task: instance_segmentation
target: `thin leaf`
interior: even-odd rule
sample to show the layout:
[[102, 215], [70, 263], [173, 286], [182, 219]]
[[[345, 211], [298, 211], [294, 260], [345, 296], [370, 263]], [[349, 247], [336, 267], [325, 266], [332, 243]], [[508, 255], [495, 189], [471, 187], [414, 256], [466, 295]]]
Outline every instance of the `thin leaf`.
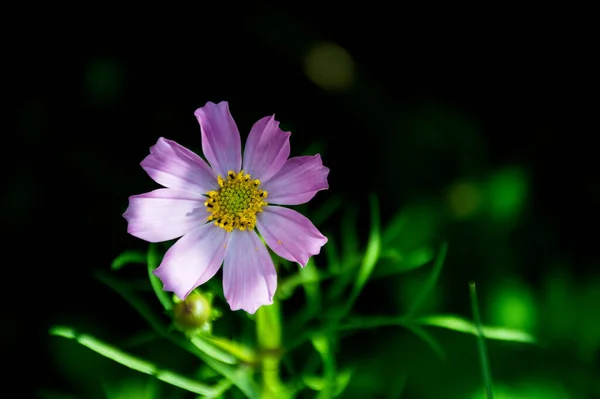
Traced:
[[371, 226], [370, 233], [365, 254], [352, 290], [349, 301], [349, 307], [351, 307], [370, 277], [378, 260], [381, 249], [380, 222], [379, 221], [379, 208], [376, 196], [375, 195], [370, 195]]
[[443, 360], [445, 360], [445, 353], [442, 347], [432, 335], [424, 329], [418, 326], [408, 326], [407, 328], [416, 335], [428, 344], [431, 349]]
[[150, 375], [162, 381], [185, 390], [209, 397], [213, 398], [222, 394], [229, 386], [220, 385], [216, 388], [196, 381], [169, 370], [165, 370], [150, 362], [122, 351], [114, 346], [105, 343], [87, 334], [80, 334], [71, 328], [60, 326], [55, 326], [50, 329], [50, 334], [74, 340], [80, 344], [114, 361], [139, 372]]
[[424, 266], [431, 262], [435, 256], [435, 252], [431, 246], [424, 246], [420, 248], [403, 255], [396, 250], [390, 249], [383, 251], [380, 256], [380, 260], [376, 268], [373, 273], [373, 278], [379, 278], [401, 273], [405, 273]]
[[441, 246], [437, 257], [430, 274], [418, 293], [407, 313], [405, 317], [413, 317], [418, 311], [427, 297], [434, 287], [437, 281], [444, 263], [447, 252], [448, 245], [445, 241]]
[[127, 265], [133, 263], [142, 264], [146, 261], [146, 257], [144, 253], [140, 251], [134, 250], [129, 250], [122, 253], [114, 259], [111, 265], [111, 270], [118, 270]]
[[[472, 322], [462, 317], [453, 315], [431, 315], [418, 318], [414, 320], [416, 324], [443, 328], [459, 332], [470, 334], [477, 336], [478, 332], [476, 325]], [[484, 337], [488, 339], [526, 343], [536, 343], [536, 339], [528, 333], [523, 331], [501, 327], [481, 326], [481, 330]]]
[[[253, 399], [258, 398], [258, 390], [250, 375], [250, 371], [239, 367], [235, 368], [231, 365], [226, 364], [210, 356], [179, 334], [171, 334], [167, 328], [162, 323], [155, 313], [150, 310], [146, 302], [141, 300], [135, 295], [127, 290], [126, 286], [102, 273], [97, 273], [96, 277], [114, 290], [124, 298], [151, 326], [158, 334], [198, 357], [217, 372], [226, 377], [234, 384], [249, 398]], [[227, 352], [222, 352], [223, 358], [228, 356]]]
[[169, 296], [163, 289], [163, 285], [160, 280], [153, 272], [159, 265], [160, 261], [156, 244], [151, 243], [148, 250], [147, 257], [147, 263], [148, 275], [153, 289], [158, 299], [166, 311], [170, 311], [173, 305], [172, 301], [170, 300]]
[[[415, 319], [402, 316], [393, 316], [389, 317], [385, 316], [358, 317], [352, 318], [338, 327], [339, 330], [349, 330], [372, 329], [385, 326], [399, 326], [409, 328], [416, 326], [430, 326], [443, 328], [459, 332], [475, 335], [477, 334], [476, 326], [470, 321], [459, 316], [442, 314], [419, 317]], [[488, 339], [527, 343], [536, 343], [536, 339], [528, 333], [518, 330], [500, 327], [482, 326], [482, 330], [484, 337]]]
[[493, 399], [492, 383], [489, 362], [484, 338], [482, 328], [476, 291], [475, 281], [469, 284], [469, 290], [473, 315], [475, 324], [478, 348], [478, 353], [480, 357], [480, 362], [482, 370], [482, 374], [486, 391], [487, 399]]

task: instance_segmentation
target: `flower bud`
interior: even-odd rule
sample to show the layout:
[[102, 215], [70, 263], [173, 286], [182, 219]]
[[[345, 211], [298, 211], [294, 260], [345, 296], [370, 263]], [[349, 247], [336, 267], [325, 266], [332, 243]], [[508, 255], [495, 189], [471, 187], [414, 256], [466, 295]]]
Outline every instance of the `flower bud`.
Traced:
[[208, 323], [212, 320], [212, 310], [211, 301], [206, 296], [195, 291], [192, 291], [185, 300], [175, 303], [173, 309], [173, 319], [176, 327], [185, 332], [192, 332], [210, 327]]

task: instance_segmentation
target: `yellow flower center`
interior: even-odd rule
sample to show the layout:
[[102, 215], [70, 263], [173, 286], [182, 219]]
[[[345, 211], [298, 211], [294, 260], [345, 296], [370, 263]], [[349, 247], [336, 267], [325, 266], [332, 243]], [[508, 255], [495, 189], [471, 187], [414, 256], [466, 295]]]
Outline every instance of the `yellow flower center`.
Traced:
[[229, 232], [236, 228], [242, 231], [255, 229], [256, 221], [256, 212], [262, 212], [262, 207], [268, 205], [264, 200], [267, 196], [267, 192], [258, 188], [261, 183], [258, 179], [252, 180], [250, 174], [245, 174], [243, 170], [236, 174], [234, 171], [228, 171], [227, 180], [218, 175], [218, 183], [221, 188], [217, 191], [211, 191], [207, 193], [208, 198], [205, 204], [207, 211], [211, 214], [208, 218], [209, 221], [214, 221], [215, 225], [224, 229]]

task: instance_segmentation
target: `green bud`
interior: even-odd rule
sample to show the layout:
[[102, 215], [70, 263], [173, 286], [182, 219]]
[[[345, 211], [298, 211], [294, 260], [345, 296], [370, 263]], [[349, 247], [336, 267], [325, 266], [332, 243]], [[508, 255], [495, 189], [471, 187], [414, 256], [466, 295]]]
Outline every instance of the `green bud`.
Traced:
[[212, 320], [212, 310], [211, 301], [206, 296], [195, 291], [192, 291], [184, 301], [180, 301], [174, 304], [173, 309], [173, 319], [176, 327], [185, 332], [192, 332], [210, 327], [206, 324]]

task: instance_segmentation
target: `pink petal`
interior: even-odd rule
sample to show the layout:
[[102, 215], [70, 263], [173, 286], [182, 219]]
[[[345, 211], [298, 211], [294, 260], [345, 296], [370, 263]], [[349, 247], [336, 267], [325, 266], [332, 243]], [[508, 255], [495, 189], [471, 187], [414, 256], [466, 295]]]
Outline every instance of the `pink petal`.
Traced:
[[258, 179], [262, 181], [266, 181], [278, 172], [288, 158], [290, 153], [290, 145], [289, 141], [290, 133], [282, 131], [279, 127], [279, 122], [274, 119], [274, 116], [270, 116], [261, 119], [255, 123], [250, 132], [246, 142], [243, 158], [243, 170], [251, 175], [253, 179]]
[[163, 290], [173, 292], [183, 301], [193, 289], [207, 281], [215, 275], [222, 263], [226, 250], [227, 242], [230, 236], [227, 232], [211, 223], [197, 227], [179, 240], [166, 252], [160, 266], [153, 272], [164, 284]]
[[165, 139], [161, 137], [155, 145], [150, 148], [150, 153], [141, 163], [142, 167], [154, 181], [168, 188], [186, 190], [198, 193], [206, 193], [218, 187], [216, 176], [214, 172], [203, 159], [193, 152], [173, 141]]
[[209, 102], [203, 107], [199, 108], [195, 111], [195, 115], [200, 124], [202, 137], [202, 146], [204, 155], [218, 175], [225, 177], [230, 169], [239, 173], [241, 166], [241, 145], [239, 131], [229, 111], [228, 103], [224, 101], [217, 104]]
[[309, 219], [297, 212], [287, 208], [275, 206], [267, 206], [257, 216], [257, 227], [261, 235], [272, 250], [281, 257], [293, 262], [297, 262], [304, 267], [311, 256], [319, 254], [321, 247], [329, 240], [322, 235]]
[[260, 306], [272, 304], [274, 295], [277, 285], [277, 276], [271, 256], [263, 243], [254, 231], [242, 231], [234, 230], [231, 235], [224, 262], [223, 277], [224, 294], [232, 310], [242, 309], [251, 314], [255, 313]]
[[146, 193], [129, 197], [129, 205], [123, 216], [128, 222], [128, 232], [134, 236], [150, 242], [160, 242], [170, 240], [181, 236], [207, 222], [208, 214], [204, 205], [206, 198], [199, 194], [188, 191], [162, 188]]
[[296, 205], [305, 203], [312, 199], [317, 192], [324, 189], [328, 189], [327, 177], [330, 170], [323, 165], [319, 154], [312, 156], [302, 156], [289, 158], [280, 170], [269, 180], [260, 187], [268, 192], [266, 201], [269, 203], [285, 205]]

